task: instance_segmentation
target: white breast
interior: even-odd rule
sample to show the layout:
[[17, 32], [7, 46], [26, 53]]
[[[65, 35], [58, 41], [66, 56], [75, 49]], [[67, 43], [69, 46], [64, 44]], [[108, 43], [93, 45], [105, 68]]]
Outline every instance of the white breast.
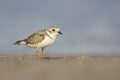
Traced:
[[42, 48], [50, 45], [54, 43], [56, 39], [55, 37], [54, 39], [49, 37], [50, 36], [45, 36], [44, 40], [37, 44], [27, 44], [28, 47], [35, 48]]

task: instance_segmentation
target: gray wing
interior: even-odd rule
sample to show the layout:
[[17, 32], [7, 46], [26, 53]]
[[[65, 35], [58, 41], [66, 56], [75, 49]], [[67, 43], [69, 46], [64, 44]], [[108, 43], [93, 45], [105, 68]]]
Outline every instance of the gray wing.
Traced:
[[25, 43], [28, 44], [36, 44], [42, 41], [45, 37], [45, 31], [41, 30], [42, 31], [39, 31], [33, 34], [23, 41], [27, 42]]

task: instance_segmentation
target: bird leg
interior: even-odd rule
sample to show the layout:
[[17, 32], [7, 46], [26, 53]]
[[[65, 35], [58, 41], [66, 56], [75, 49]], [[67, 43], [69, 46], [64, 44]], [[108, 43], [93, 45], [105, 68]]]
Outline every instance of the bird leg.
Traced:
[[40, 54], [39, 49], [36, 49], [36, 55], [39, 59], [40, 58]]
[[42, 54], [41, 58], [44, 59], [45, 58], [44, 53], [44, 48], [42, 48]]

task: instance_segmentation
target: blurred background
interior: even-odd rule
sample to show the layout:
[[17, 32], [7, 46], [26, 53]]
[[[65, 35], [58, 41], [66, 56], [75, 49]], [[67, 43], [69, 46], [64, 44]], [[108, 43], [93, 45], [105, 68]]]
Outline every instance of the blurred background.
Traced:
[[16, 0], [0, 0], [0, 53], [21, 53], [23, 52], [34, 53], [35, 49], [31, 49], [25, 46], [17, 46], [13, 45], [14, 42], [18, 40], [24, 39], [31, 35], [33, 33], [42, 29], [48, 28], [48, 27], [52, 25], [56, 25], [60, 27], [63, 34], [63, 35], [58, 36], [56, 42], [53, 46], [46, 48], [45, 52], [50, 53], [54, 53], [58, 54], [62, 53], [71, 54], [86, 54], [90, 55], [93, 54], [97, 54], [104, 55], [102, 54], [109, 55], [119, 55], [120, 51], [120, 1], [118, 0], [66, 0]]

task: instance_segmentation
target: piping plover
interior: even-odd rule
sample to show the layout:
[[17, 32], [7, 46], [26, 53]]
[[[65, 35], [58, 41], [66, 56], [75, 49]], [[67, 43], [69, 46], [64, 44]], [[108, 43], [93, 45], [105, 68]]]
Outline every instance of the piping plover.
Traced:
[[[58, 34], [63, 34], [59, 31], [61, 30], [56, 26], [52, 26], [47, 29], [41, 30], [37, 32], [34, 33], [27, 38], [22, 40], [17, 41], [13, 44], [19, 45], [23, 44], [27, 45], [27, 46], [32, 48], [36, 48], [36, 53], [37, 57], [45, 58], [44, 57], [44, 48], [54, 43]], [[40, 56], [39, 51], [40, 47], [42, 50], [42, 56]]]

